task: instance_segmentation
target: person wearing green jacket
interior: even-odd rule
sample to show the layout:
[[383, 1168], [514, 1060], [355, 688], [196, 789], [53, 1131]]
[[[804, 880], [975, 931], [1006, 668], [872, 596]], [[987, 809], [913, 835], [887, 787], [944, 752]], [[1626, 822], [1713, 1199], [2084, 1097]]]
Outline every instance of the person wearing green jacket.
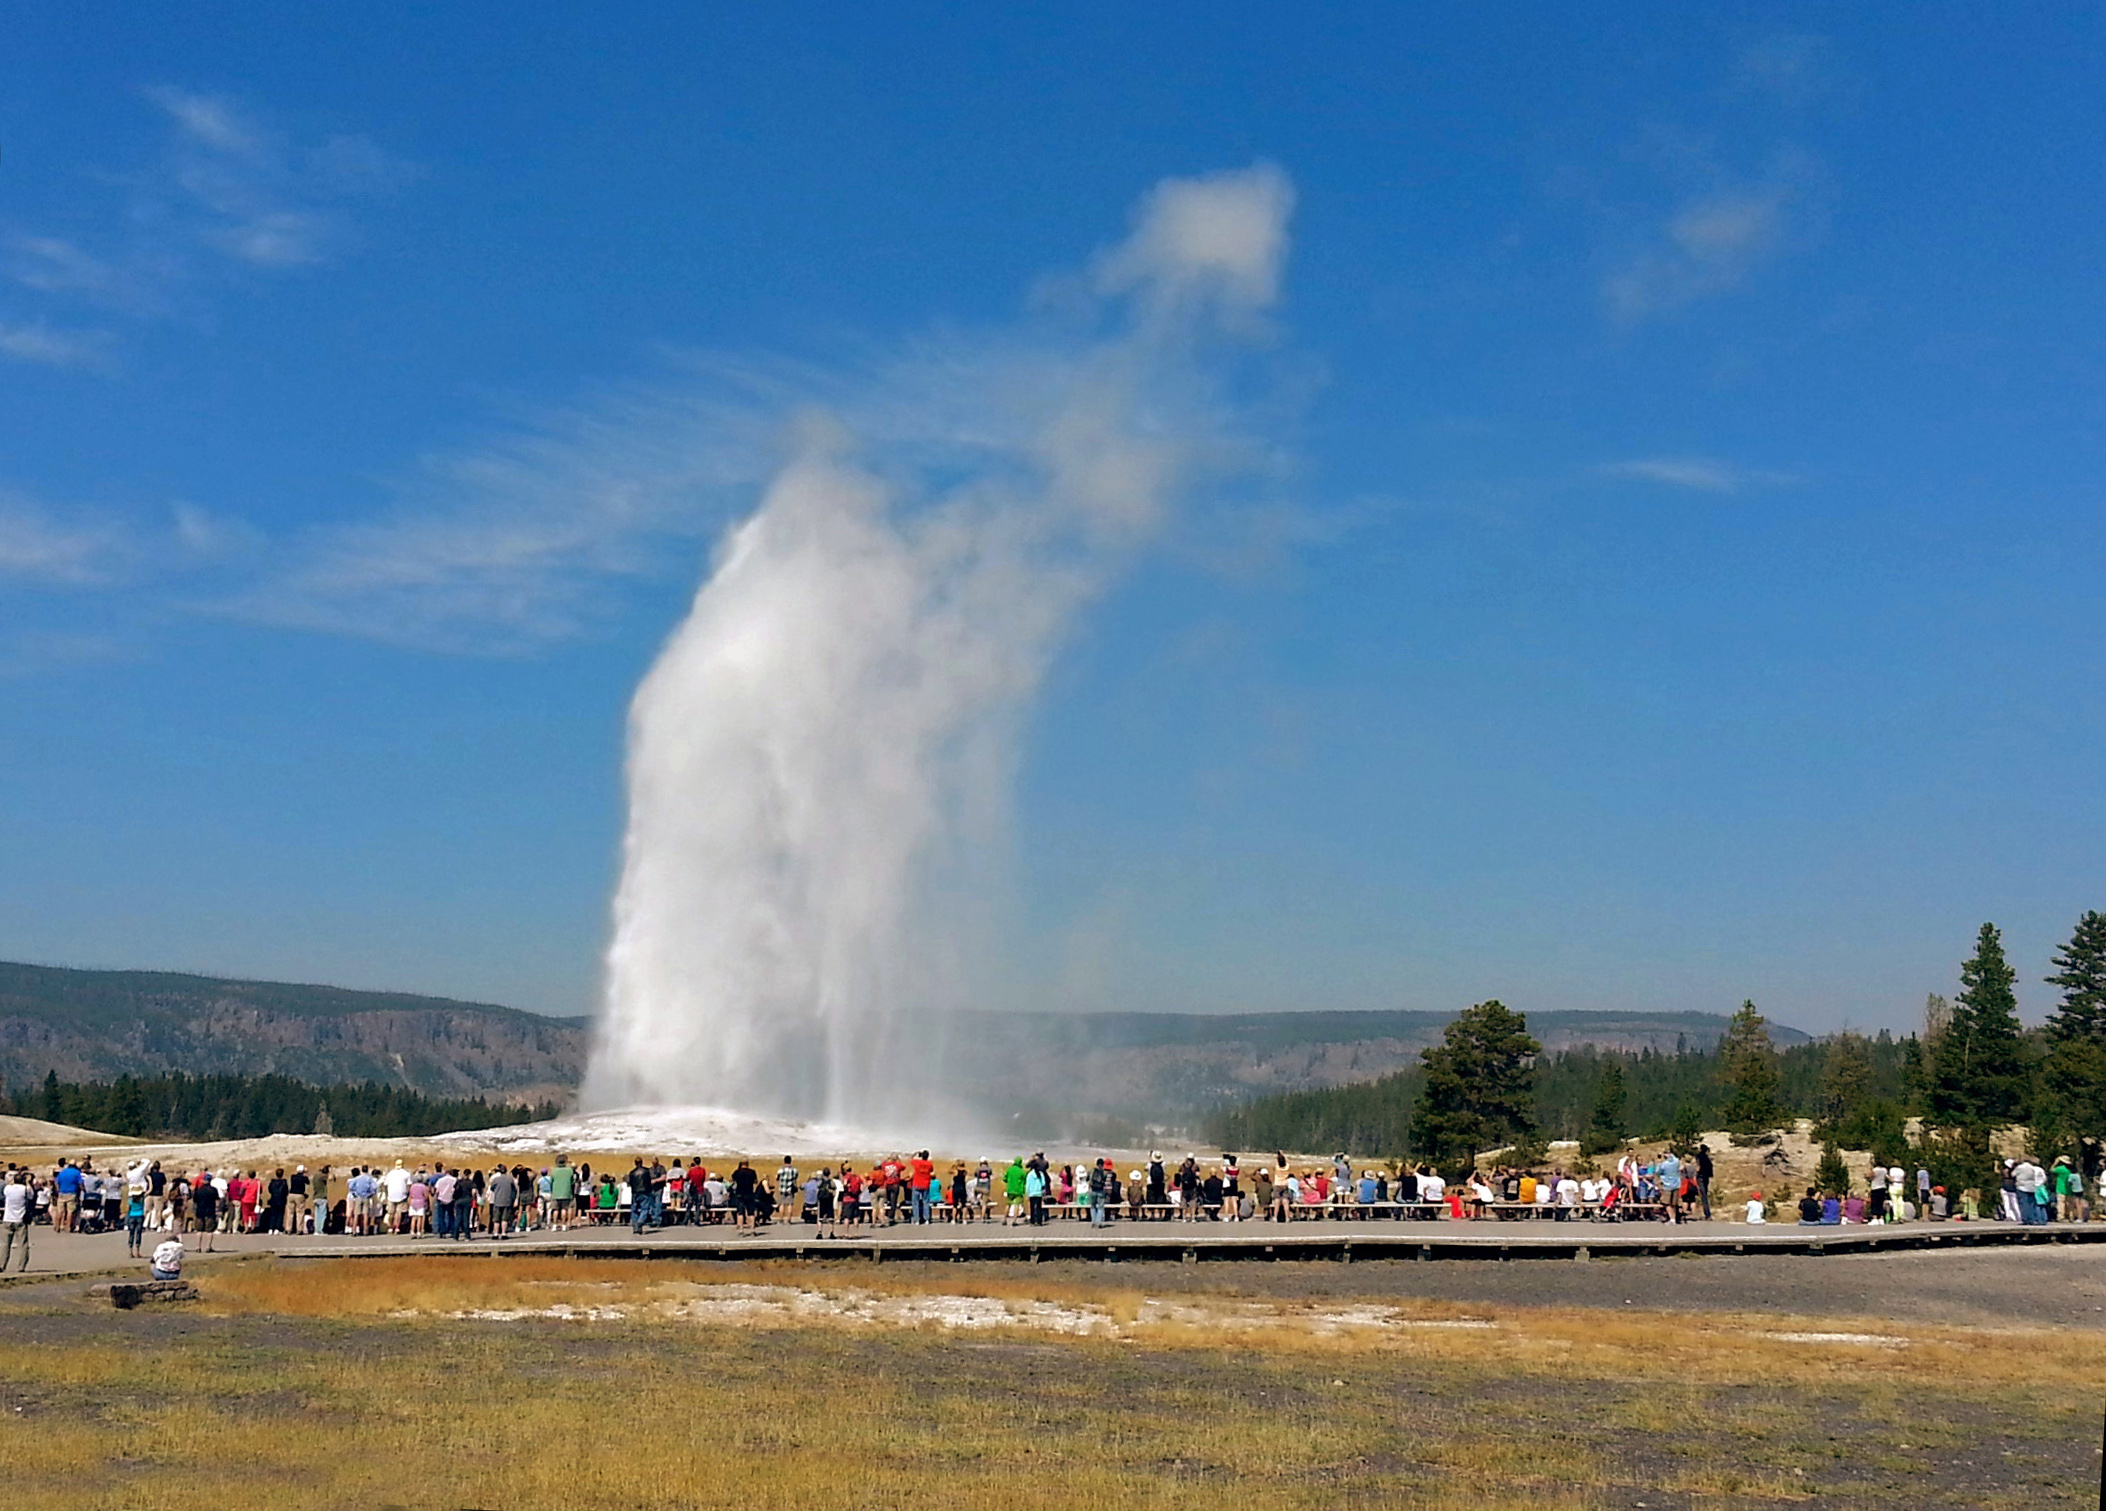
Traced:
[[1025, 1208], [1026, 1172], [1023, 1157], [1019, 1155], [1005, 1171], [1003, 1177], [1007, 1203], [1007, 1215], [1004, 1225], [1015, 1225], [1023, 1215]]

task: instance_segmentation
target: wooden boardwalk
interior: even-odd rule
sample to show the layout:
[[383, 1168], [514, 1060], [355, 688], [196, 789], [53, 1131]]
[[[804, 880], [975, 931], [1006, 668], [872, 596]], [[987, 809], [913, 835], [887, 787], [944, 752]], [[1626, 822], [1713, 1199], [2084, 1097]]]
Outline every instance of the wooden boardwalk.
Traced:
[[973, 1262], [1079, 1260], [1105, 1262], [1556, 1260], [1577, 1261], [1633, 1255], [1838, 1254], [2019, 1245], [2106, 1243], [2106, 1224], [2025, 1226], [2000, 1223], [1916, 1223], [1843, 1227], [1753, 1226], [1735, 1223], [1405, 1222], [1219, 1223], [1125, 1223], [1099, 1229], [1068, 1221], [1037, 1228], [983, 1224], [899, 1226], [830, 1239], [816, 1236], [807, 1224], [791, 1224], [743, 1234], [720, 1228], [675, 1227], [634, 1236], [627, 1228], [528, 1234], [501, 1239], [281, 1239], [273, 1246], [280, 1254], [330, 1258], [427, 1253], [712, 1261], [815, 1260]]
[[[2019, 1246], [2106, 1244], [2106, 1222], [2087, 1225], [1930, 1222], [1818, 1228], [1733, 1223], [1417, 1221], [1250, 1223], [1125, 1222], [1094, 1230], [1085, 1223], [1061, 1221], [1037, 1228], [982, 1224], [903, 1225], [820, 1239], [807, 1224], [781, 1225], [743, 1235], [728, 1227], [674, 1227], [635, 1236], [624, 1225], [470, 1240], [274, 1235], [218, 1236], [213, 1254], [192, 1253], [185, 1275], [241, 1258], [360, 1259], [422, 1255], [470, 1260], [521, 1256], [690, 1261], [1027, 1262], [1139, 1263], [1600, 1260], [1636, 1256], [1773, 1254], [1815, 1256]], [[122, 1234], [56, 1237], [41, 1229], [30, 1271], [0, 1280], [6, 1286], [64, 1277], [129, 1276], [145, 1266], [125, 1259]]]

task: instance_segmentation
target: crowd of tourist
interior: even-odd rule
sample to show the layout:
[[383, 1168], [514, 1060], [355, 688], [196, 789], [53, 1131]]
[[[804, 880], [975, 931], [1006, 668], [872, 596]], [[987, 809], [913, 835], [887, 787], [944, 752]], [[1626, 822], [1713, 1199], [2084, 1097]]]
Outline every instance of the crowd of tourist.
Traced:
[[[1802, 1226], [1929, 1220], [1983, 1220], [1985, 1216], [2021, 1224], [2092, 1221], [2091, 1188], [2099, 1178], [2098, 1170], [2088, 1173], [2065, 1157], [2057, 1157], [2048, 1168], [2031, 1159], [2002, 1159], [1995, 1204], [1989, 1209], [1980, 1188], [1966, 1187], [1955, 1200], [1942, 1184], [1935, 1184], [1927, 1167], [1916, 1170], [1913, 1200], [1907, 1173], [1902, 1167], [1871, 1167], [1865, 1193], [1826, 1191], [1808, 1185], [1797, 1203], [1797, 1222]], [[1751, 1200], [1748, 1221], [1765, 1221], [1767, 1215], [1758, 1216]]]
[[[0, 1265], [27, 1266], [29, 1229], [42, 1222], [58, 1233], [125, 1231], [130, 1254], [179, 1273], [183, 1246], [209, 1251], [217, 1234], [394, 1236], [458, 1242], [616, 1222], [640, 1233], [678, 1225], [725, 1226], [741, 1232], [784, 1221], [810, 1224], [819, 1238], [902, 1224], [1187, 1221], [1586, 1219], [1601, 1221], [1711, 1219], [1714, 1166], [1708, 1145], [1689, 1156], [1624, 1154], [1613, 1170], [1567, 1171], [1500, 1166], [1451, 1180], [1426, 1165], [1356, 1169], [1345, 1154], [1300, 1168], [1282, 1152], [1250, 1169], [1234, 1153], [1203, 1163], [1193, 1154], [1172, 1165], [1159, 1152], [1123, 1171], [1109, 1158], [1055, 1165], [1040, 1151], [1008, 1162], [936, 1162], [927, 1149], [858, 1166], [849, 1160], [801, 1170], [790, 1156], [766, 1173], [742, 1158], [724, 1170], [696, 1158], [635, 1159], [599, 1169], [559, 1154], [549, 1166], [356, 1165], [257, 1169], [169, 1169], [153, 1158], [99, 1170], [92, 1159], [63, 1160], [47, 1175], [9, 1164], [0, 1211]], [[1993, 1201], [1972, 1187], [1952, 1196], [1924, 1168], [1872, 1165], [1862, 1192], [1807, 1187], [1795, 1206], [1800, 1225], [1929, 1221], [2090, 1222], [2098, 1172], [2059, 1157], [2047, 1168], [2028, 1158], [2003, 1160]], [[1744, 1222], [1789, 1221], [1792, 1204], [1754, 1192], [1744, 1200]]]

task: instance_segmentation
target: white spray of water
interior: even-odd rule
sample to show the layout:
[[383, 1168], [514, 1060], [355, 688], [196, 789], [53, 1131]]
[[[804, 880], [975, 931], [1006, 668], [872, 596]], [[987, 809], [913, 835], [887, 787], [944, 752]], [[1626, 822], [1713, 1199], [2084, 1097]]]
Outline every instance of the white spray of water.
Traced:
[[928, 1115], [926, 1023], [956, 996], [978, 857], [999, 840], [1020, 720], [1075, 613], [1157, 529], [1181, 492], [1233, 465], [1236, 445], [1202, 369], [1218, 335], [1246, 332], [1275, 295], [1292, 192], [1279, 170], [1265, 167], [1160, 185], [1141, 203], [1132, 235], [1063, 288], [1118, 324], [1110, 336], [921, 358], [916, 374], [844, 417], [805, 421], [794, 457], [720, 546], [712, 573], [635, 696], [629, 726], [629, 817], [602, 1016], [583, 1099], [587, 1107], [703, 1104], [878, 1127]]

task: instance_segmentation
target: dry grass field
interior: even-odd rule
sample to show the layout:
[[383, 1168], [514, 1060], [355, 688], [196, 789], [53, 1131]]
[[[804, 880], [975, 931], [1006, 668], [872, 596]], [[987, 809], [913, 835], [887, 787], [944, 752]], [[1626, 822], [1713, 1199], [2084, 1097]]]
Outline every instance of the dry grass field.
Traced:
[[241, 1262], [203, 1270], [204, 1301], [188, 1308], [116, 1314], [60, 1284], [0, 1293], [0, 1416], [13, 1499], [28, 1506], [541, 1508], [1082, 1507], [1725, 1507], [1797, 1505], [2011, 1507], [2092, 1504], [2105, 1370], [2094, 1331], [1782, 1317], [1754, 1310], [1508, 1304], [1386, 1294], [1375, 1276], [1333, 1294], [1317, 1266], [1236, 1266], [1205, 1277], [1070, 1266], [1050, 1275], [1021, 1266], [709, 1267], [525, 1257], [494, 1263], [421, 1256], [398, 1260]]

